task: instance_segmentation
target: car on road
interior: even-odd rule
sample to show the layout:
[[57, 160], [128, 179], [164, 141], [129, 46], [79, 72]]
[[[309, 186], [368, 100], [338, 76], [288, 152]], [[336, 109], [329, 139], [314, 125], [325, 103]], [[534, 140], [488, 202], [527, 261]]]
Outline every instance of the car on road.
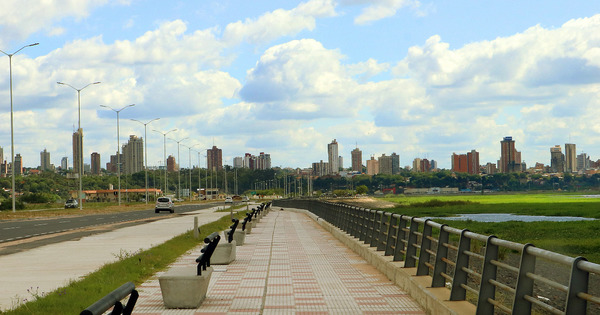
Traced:
[[248, 202], [249, 200], [248, 196], [242, 196], [242, 202]]
[[233, 198], [231, 197], [226, 197], [225, 202], [226, 203], [233, 203]]
[[71, 208], [77, 208], [78, 206], [78, 201], [75, 199], [68, 199], [65, 203], [64, 207], [66, 208], [64, 209]]
[[155, 213], [159, 213], [161, 211], [169, 211], [170, 213], [174, 213], [174, 204], [171, 198], [169, 197], [158, 197], [155, 206]]

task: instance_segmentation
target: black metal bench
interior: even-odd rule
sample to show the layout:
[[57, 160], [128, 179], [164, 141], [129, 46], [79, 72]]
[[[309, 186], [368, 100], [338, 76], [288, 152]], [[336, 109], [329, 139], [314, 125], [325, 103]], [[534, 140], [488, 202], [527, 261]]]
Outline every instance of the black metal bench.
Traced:
[[[81, 312], [80, 315], [97, 315], [102, 314], [112, 307], [114, 307], [110, 314], [114, 315], [118, 315], [122, 314], [127, 315], [131, 314], [139, 296], [138, 292], [135, 289], [135, 285], [131, 282], [127, 282], [118, 288], [102, 298]], [[130, 296], [125, 307], [122, 306], [121, 300], [128, 296]]]
[[227, 235], [228, 239], [228, 243], [230, 243], [233, 241], [233, 237], [236, 229], [239, 223], [239, 219], [235, 218], [233, 219], [232, 220], [233, 224], [231, 225], [229, 229], [225, 231], [225, 235]]

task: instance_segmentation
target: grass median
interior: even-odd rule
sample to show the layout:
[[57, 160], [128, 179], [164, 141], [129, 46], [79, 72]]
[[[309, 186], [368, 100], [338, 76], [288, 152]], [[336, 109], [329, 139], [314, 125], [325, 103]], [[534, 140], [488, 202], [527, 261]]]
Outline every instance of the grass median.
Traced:
[[[0, 312], [2, 314], [78, 314], [84, 309], [126, 282], [131, 281], [137, 285], [141, 284], [158, 272], [165, 269], [179, 257], [197, 246], [202, 244], [202, 240], [212, 232], [226, 230], [231, 224], [231, 219], [229, 215], [224, 215], [220, 220], [200, 226], [200, 239], [195, 239], [191, 230], [172, 239], [162, 244], [143, 251], [131, 253], [121, 252], [118, 257], [118, 261], [108, 264], [89, 274], [84, 279], [72, 282], [68, 285], [47, 293], [41, 293], [31, 289], [29, 298], [16, 297], [18, 306], [11, 310]], [[238, 213], [233, 214], [238, 217]]]

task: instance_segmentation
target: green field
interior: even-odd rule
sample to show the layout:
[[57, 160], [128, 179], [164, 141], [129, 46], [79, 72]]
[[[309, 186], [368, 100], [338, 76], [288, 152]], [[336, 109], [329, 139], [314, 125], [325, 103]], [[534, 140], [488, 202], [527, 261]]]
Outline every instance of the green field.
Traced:
[[[459, 214], [478, 213], [507, 213], [533, 215], [558, 216], [574, 216], [600, 219], [600, 198], [586, 198], [573, 194], [538, 194], [484, 195], [460, 195], [395, 196], [387, 196], [382, 199], [398, 204], [393, 208], [386, 208], [382, 210], [418, 217], [447, 217]], [[588, 221], [553, 222], [525, 222], [515, 221], [492, 223], [435, 219], [436, 222], [444, 223], [457, 228], [465, 228], [477, 233], [488, 235], [495, 235], [500, 238], [521, 243], [531, 243], [538, 247], [575, 257], [582, 256], [593, 262], [600, 263], [600, 220]]]

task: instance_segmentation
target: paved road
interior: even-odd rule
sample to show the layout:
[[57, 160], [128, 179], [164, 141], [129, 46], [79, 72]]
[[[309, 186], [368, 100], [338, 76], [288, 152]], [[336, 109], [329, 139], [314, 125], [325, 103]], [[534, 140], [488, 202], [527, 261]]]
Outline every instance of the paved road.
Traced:
[[118, 213], [87, 215], [78, 215], [48, 219], [18, 220], [0, 221], [0, 256], [9, 255], [51, 244], [73, 240], [100, 233], [105, 233], [116, 229], [148, 223], [163, 219], [176, 217], [182, 214], [188, 214], [194, 211], [223, 206], [222, 201], [202, 204], [177, 206], [174, 214], [163, 212], [156, 214], [153, 209]]

